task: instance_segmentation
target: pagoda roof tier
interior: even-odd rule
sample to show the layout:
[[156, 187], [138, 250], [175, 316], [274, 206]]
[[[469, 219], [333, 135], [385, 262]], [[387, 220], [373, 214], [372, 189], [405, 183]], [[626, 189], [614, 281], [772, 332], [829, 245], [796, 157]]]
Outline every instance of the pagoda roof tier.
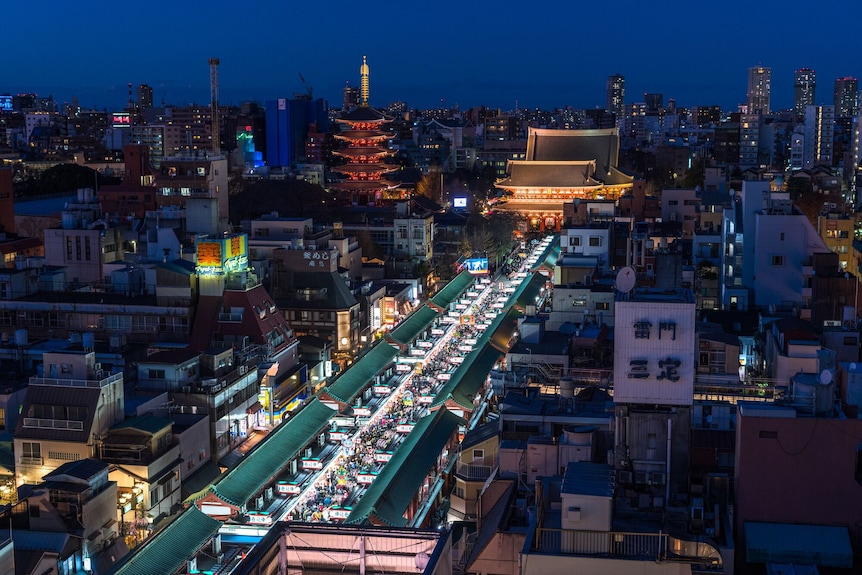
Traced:
[[372, 156], [379, 157], [394, 154], [394, 151], [387, 148], [371, 147], [364, 146], [366, 147], [350, 147], [334, 150], [332, 153], [339, 156], [355, 158], [353, 157]]
[[371, 173], [386, 173], [394, 171], [398, 169], [398, 166], [394, 166], [383, 164], [345, 164], [330, 168], [336, 172], [346, 174]]
[[383, 190], [392, 189], [398, 186], [398, 183], [383, 179], [378, 180], [349, 180], [331, 183], [329, 187], [340, 190], [347, 191], [360, 191]]
[[336, 119], [336, 122], [346, 123], [357, 122], [379, 122], [381, 123], [391, 121], [391, 119], [387, 117], [381, 112], [369, 106], [365, 105], [364, 106], [360, 106]]
[[511, 160], [509, 164], [510, 176], [494, 184], [499, 188], [506, 189], [580, 189], [601, 187], [603, 183], [595, 178], [596, 161], [531, 161]]
[[336, 132], [335, 137], [342, 140], [359, 140], [363, 139], [368, 140], [380, 140], [391, 139], [395, 137], [395, 134], [391, 133], [382, 132], [374, 130], [349, 130], [337, 133]]

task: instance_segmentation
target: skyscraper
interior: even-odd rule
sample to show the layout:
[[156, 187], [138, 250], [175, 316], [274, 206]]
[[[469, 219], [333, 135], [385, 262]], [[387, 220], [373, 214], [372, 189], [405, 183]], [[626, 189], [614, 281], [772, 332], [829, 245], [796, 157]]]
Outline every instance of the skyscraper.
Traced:
[[749, 67], [748, 81], [747, 104], [749, 114], [758, 114], [765, 115], [770, 113], [771, 68], [761, 66]]
[[353, 110], [360, 105], [360, 88], [352, 87], [347, 83], [344, 89], [343, 96], [343, 111], [346, 112]]
[[283, 98], [266, 102], [266, 163], [270, 166], [293, 166], [305, 156], [305, 146], [310, 124], [315, 123], [318, 129], [325, 132], [329, 129], [328, 112], [325, 100], [321, 99], [310, 100], [306, 97], [298, 97], [291, 99]]
[[834, 96], [835, 117], [853, 117], [859, 112], [858, 97], [858, 81], [855, 77], [847, 77], [835, 79]]
[[794, 92], [794, 111], [796, 115], [800, 117], [804, 115], [806, 106], [815, 104], [816, 72], [812, 69], [804, 68], [795, 71]]
[[153, 107], [153, 91], [152, 87], [146, 84], [140, 84], [137, 89], [138, 101], [138, 107], [141, 111]]
[[624, 113], [625, 81], [624, 77], [618, 73], [607, 78], [606, 93], [606, 110], [615, 114], [617, 121], [623, 117]]

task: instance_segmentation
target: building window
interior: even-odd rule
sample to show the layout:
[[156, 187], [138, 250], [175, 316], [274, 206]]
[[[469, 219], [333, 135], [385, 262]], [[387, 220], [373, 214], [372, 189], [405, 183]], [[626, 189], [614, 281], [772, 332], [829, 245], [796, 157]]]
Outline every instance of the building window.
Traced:
[[574, 247], [582, 245], [581, 244], [581, 237], [579, 236], [570, 236], [569, 239], [569, 245]]
[[610, 303], [608, 302], [596, 302], [595, 305], [595, 310], [600, 311], [606, 311], [610, 309]]
[[474, 449], [473, 452], [473, 460], [483, 460], [484, 458], [484, 449]]
[[41, 444], [36, 442], [22, 442], [22, 457], [30, 459], [41, 459]]
[[759, 438], [773, 439], [777, 439], [777, 431], [760, 430], [759, 434]]
[[148, 379], [165, 379], [165, 369], [148, 369]]
[[597, 236], [591, 236], [589, 239], [589, 243], [590, 247], [600, 247], [601, 245], [601, 237]]
[[784, 264], [784, 256], [782, 255], [773, 255], [771, 258], [771, 265], [774, 266], [783, 266]]

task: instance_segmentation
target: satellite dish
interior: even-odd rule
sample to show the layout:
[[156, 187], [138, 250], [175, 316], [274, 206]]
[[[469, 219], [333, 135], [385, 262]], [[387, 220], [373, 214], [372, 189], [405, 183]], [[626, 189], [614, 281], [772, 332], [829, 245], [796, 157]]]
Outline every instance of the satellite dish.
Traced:
[[833, 378], [831, 370], [825, 369], [820, 373], [820, 384], [827, 385], [831, 383]]
[[634, 270], [632, 267], [626, 266], [619, 271], [616, 277], [616, 288], [623, 293], [630, 293], [635, 286], [636, 279]]

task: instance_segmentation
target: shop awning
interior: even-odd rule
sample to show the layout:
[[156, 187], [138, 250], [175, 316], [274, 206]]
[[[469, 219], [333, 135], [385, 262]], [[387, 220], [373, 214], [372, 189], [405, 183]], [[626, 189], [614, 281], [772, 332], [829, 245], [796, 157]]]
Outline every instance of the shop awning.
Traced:
[[263, 408], [262, 404], [258, 401], [253, 404], [247, 408], [246, 412], [248, 413], [246, 414], [253, 414], [257, 413], [263, 409]]
[[853, 568], [853, 554], [847, 527], [813, 525], [809, 524], [792, 524], [757, 522], [745, 522], [746, 560], [750, 563], [775, 563], [809, 565], [824, 567]]

